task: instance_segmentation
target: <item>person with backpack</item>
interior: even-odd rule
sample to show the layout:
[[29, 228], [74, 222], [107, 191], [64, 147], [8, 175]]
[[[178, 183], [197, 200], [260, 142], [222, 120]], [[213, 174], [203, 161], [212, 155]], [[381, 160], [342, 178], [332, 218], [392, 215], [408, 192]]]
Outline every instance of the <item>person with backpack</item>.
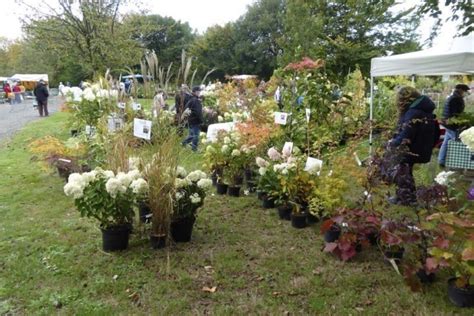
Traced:
[[49, 116], [49, 114], [47, 104], [49, 93], [48, 89], [47, 89], [45, 81], [42, 79], [40, 79], [34, 90], [34, 94], [36, 98], [38, 106], [39, 114], [42, 117], [44, 113], [44, 116]]
[[188, 117], [188, 129], [189, 133], [187, 138], [182, 142], [183, 147], [184, 146], [191, 143], [193, 151], [197, 151], [199, 141], [200, 127], [203, 122], [202, 106], [201, 101], [199, 97], [201, 89], [197, 86], [192, 88], [192, 95], [190, 99], [187, 103], [186, 108], [183, 115]]
[[433, 113], [435, 105], [429, 97], [422, 95], [413, 87], [401, 87], [397, 94], [397, 105], [399, 112], [399, 118], [397, 132], [393, 138], [389, 141], [389, 146], [396, 149], [397, 154], [400, 155], [398, 164], [395, 169], [394, 182], [397, 186], [396, 195], [389, 198], [389, 202], [393, 204], [412, 205], [416, 203], [416, 187], [413, 175], [413, 168], [415, 163], [428, 163], [431, 159], [433, 149], [439, 137], [440, 132], [436, 117]]
[[464, 112], [465, 106], [464, 99], [463, 99], [470, 89], [466, 84], [457, 84], [451, 96], [447, 99], [443, 109], [442, 120], [442, 124], [446, 129], [444, 139], [439, 152], [438, 159], [438, 164], [444, 169], [446, 160], [448, 143], [450, 140], [454, 140], [458, 137], [459, 133], [458, 128], [460, 127], [455, 124], [449, 124], [448, 120]]

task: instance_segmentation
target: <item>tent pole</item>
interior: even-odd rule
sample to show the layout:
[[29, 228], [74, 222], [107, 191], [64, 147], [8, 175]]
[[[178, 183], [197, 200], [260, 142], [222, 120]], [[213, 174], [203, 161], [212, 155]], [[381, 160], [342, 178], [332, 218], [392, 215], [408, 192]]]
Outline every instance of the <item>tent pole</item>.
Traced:
[[370, 87], [370, 103], [369, 122], [369, 155], [371, 158], [372, 154], [372, 150], [373, 134], [373, 108], [374, 88], [374, 78], [375, 77], [371, 76]]

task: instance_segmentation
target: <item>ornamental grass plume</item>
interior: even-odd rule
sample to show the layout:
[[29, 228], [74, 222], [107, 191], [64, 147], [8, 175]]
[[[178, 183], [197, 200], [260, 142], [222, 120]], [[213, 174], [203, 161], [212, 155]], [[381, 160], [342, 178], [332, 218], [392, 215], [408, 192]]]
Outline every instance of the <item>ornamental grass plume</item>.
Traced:
[[174, 183], [178, 172], [178, 158], [181, 151], [180, 136], [175, 131], [168, 134], [167, 138], [160, 137], [161, 142], [156, 142], [148, 147], [146, 152], [149, 162], [148, 167], [145, 172], [149, 187], [149, 203], [152, 214], [152, 235], [158, 237], [169, 236], [169, 229], [176, 191]]

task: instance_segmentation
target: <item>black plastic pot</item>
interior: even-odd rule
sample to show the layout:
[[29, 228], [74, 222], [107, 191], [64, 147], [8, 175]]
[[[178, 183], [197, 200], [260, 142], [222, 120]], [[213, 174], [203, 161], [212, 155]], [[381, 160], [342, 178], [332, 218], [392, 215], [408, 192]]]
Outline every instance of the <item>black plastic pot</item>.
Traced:
[[253, 181], [248, 181], [246, 182], [247, 186], [248, 189], [250, 193], [251, 191], [252, 193], [256, 191], [256, 183]]
[[403, 258], [404, 252], [404, 248], [402, 248], [398, 250], [386, 250], [384, 251], [384, 255], [386, 259], [393, 259], [398, 262], [400, 262]]
[[212, 174], [211, 177], [212, 182], [213, 186], [216, 186], [217, 185], [218, 177], [216, 174]]
[[217, 194], [221, 195], [225, 195], [226, 194], [228, 189], [228, 185], [223, 183], [217, 183], [216, 190], [217, 190]]
[[332, 242], [337, 241], [341, 233], [339, 226], [333, 225], [329, 230], [324, 233], [324, 238], [325, 242]]
[[158, 236], [150, 235], [150, 242], [153, 249], [161, 249], [165, 247], [166, 245], [166, 240], [167, 236], [166, 235]]
[[377, 245], [379, 237], [379, 234], [375, 232], [371, 233], [370, 232], [367, 236], [368, 241], [369, 239], [370, 244], [374, 246]]
[[305, 213], [292, 213], [291, 216], [291, 223], [294, 228], [298, 228], [299, 229], [307, 227], [307, 214]]
[[455, 305], [459, 307], [474, 307], [474, 286], [469, 286], [466, 288], [461, 288], [457, 287], [455, 283], [456, 279], [455, 277], [448, 279], [448, 296], [451, 302]]
[[243, 176], [238, 176], [234, 177], [234, 183], [237, 187], [238, 186], [242, 185], [244, 180]]
[[131, 229], [129, 224], [125, 224], [123, 225], [112, 226], [105, 228], [101, 228], [102, 233], [103, 249], [105, 251], [116, 251], [128, 249], [129, 237]]
[[142, 223], [146, 223], [150, 222], [151, 214], [151, 210], [148, 204], [144, 202], [140, 202], [139, 205], [139, 216], [140, 220]]
[[67, 181], [69, 176], [72, 172], [71, 170], [62, 166], [58, 165], [57, 168], [59, 176]]
[[234, 186], [229, 186], [227, 192], [229, 196], [238, 197], [240, 196], [240, 187], [238, 186], [232, 187]]
[[275, 207], [274, 199], [268, 196], [269, 195], [264, 195], [262, 199], [262, 207], [266, 209], [273, 208]]
[[178, 219], [172, 221], [170, 227], [172, 237], [174, 241], [179, 242], [189, 242], [191, 239], [192, 232], [195, 221], [195, 216], [189, 216], [191, 217], [187, 217]]
[[254, 173], [253, 172], [251, 169], [245, 169], [244, 174], [244, 175], [246, 182], [252, 181]]
[[71, 136], [71, 137], [75, 137], [78, 136], [79, 132], [77, 129], [73, 129], [75, 130], [70, 130]]
[[422, 283], [432, 283], [435, 281], [436, 277], [435, 273], [429, 273], [429, 274], [423, 269], [419, 269], [416, 274], [419, 279], [421, 282]]
[[279, 218], [283, 220], [291, 220], [292, 207], [290, 205], [284, 204], [277, 207]]
[[307, 214], [307, 224], [310, 225], [317, 223], [319, 220], [320, 219], [316, 216], [315, 216], [309, 212]]

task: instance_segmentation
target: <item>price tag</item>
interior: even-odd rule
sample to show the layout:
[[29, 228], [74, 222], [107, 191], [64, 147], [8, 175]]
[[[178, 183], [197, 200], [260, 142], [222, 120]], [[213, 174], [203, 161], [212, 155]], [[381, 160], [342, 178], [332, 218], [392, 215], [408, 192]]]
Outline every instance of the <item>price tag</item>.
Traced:
[[134, 136], [144, 139], [149, 140], [151, 139], [151, 133], [152, 121], [139, 119], [135, 118], [134, 121]]
[[286, 125], [287, 123], [288, 113], [282, 112], [274, 112], [274, 119], [276, 124], [282, 125]]

